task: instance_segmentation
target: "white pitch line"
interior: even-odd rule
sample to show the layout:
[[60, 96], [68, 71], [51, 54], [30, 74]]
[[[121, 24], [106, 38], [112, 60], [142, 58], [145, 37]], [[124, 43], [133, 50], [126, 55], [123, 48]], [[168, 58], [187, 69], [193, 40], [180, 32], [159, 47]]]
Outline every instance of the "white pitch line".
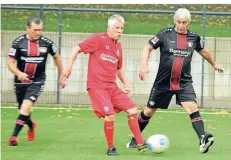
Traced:
[[[47, 110], [77, 110], [88, 111], [93, 109], [90, 108], [73, 108], [57, 107], [45, 107], [47, 108], [43, 107], [35, 107], [32, 109], [38, 109], [42, 110], [40, 109]], [[187, 114], [186, 112], [180, 111], [173, 111], [165, 110], [167, 111], [157, 110], [157, 112], [166, 113], [176, 113], [183, 114]], [[204, 114], [208, 114], [213, 115], [218, 114], [220, 113], [212, 112], [206, 112], [200, 111], [200, 113]], [[9, 109], [15, 109], [18, 107], [8, 106], [1, 106], [0, 108]]]

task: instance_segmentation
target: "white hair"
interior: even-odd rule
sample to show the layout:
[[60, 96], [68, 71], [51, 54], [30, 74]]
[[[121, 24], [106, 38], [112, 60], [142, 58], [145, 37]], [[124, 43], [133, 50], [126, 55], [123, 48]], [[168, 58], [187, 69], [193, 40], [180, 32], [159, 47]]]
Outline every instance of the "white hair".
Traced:
[[176, 19], [182, 18], [186, 18], [190, 24], [191, 20], [191, 15], [189, 11], [190, 10], [188, 10], [185, 8], [180, 8], [175, 12], [174, 17], [174, 23], [178, 20]]
[[108, 18], [108, 25], [111, 26], [116, 24], [116, 22], [119, 22], [117, 21], [124, 23], [125, 23], [125, 22], [124, 18], [120, 15], [116, 14], [113, 15]]

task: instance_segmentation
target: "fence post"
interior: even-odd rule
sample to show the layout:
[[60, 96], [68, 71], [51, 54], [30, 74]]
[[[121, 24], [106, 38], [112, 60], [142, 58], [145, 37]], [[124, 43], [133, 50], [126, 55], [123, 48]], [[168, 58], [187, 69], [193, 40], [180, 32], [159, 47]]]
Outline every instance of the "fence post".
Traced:
[[[61, 56], [61, 48], [62, 42], [61, 44], [62, 40], [62, 5], [60, 5], [59, 8], [59, 28], [58, 43], [58, 52]], [[59, 104], [60, 102], [60, 86], [59, 84], [60, 74], [58, 71], [57, 82], [57, 92], [56, 103]]]
[[43, 20], [44, 16], [43, 17], [43, 12], [44, 4], [41, 4], [40, 7], [40, 19]]
[[179, 5], [178, 4], [174, 4], [174, 11], [176, 11], [179, 7]]
[[[200, 105], [203, 109], [204, 105], [204, 58], [202, 58], [202, 69], [201, 82], [202, 80], [201, 85], [201, 103]], [[206, 28], [206, 5], [203, 5], [203, 25], [202, 29], [203, 31], [202, 46], [203, 47], [205, 46], [205, 42]]]

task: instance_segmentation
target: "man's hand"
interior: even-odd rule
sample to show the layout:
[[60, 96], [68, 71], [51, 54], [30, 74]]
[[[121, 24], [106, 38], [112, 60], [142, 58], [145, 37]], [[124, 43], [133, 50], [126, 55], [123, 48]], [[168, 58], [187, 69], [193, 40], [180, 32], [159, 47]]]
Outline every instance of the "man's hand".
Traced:
[[131, 92], [131, 85], [127, 83], [124, 84], [125, 93], [128, 94]]
[[224, 69], [220, 67], [216, 62], [214, 66], [213, 66], [215, 70], [219, 72], [219, 73], [223, 73]]
[[67, 79], [68, 79], [68, 75], [63, 72], [62, 73], [60, 76], [60, 88], [65, 88]]
[[148, 69], [148, 65], [144, 65], [146, 66], [142, 66], [140, 72], [139, 71], [139, 76], [141, 80], [145, 80], [145, 78], [146, 78], [149, 71]]
[[20, 80], [22, 82], [30, 82], [30, 79], [27, 77], [29, 77], [26, 73], [22, 72], [20, 72], [17, 76], [18, 80]]

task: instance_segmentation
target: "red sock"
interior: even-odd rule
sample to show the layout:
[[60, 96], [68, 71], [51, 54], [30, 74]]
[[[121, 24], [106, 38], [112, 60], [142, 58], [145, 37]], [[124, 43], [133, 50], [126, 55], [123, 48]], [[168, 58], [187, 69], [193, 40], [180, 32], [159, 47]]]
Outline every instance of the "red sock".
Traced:
[[106, 141], [107, 141], [108, 149], [112, 148], [114, 145], [114, 121], [104, 121], [104, 130]]
[[139, 128], [137, 114], [130, 114], [132, 115], [128, 115], [128, 124], [130, 128], [130, 129], [132, 132], [137, 143], [137, 144], [141, 144], [145, 141], [144, 140], [142, 136]]

